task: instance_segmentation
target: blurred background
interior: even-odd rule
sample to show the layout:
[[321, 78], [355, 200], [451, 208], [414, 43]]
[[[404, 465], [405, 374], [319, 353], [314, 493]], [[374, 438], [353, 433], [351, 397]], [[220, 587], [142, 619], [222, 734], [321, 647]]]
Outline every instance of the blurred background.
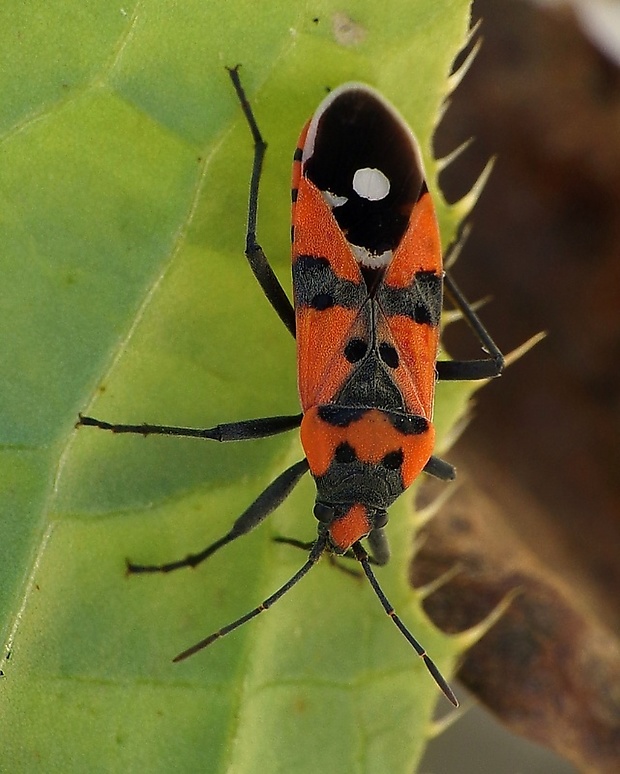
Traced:
[[[426, 611], [440, 627], [455, 632], [479, 623], [513, 588], [520, 591], [507, 613], [469, 653], [458, 674], [464, 686], [512, 731], [533, 741], [522, 746], [480, 709], [469, 714], [431, 745], [421, 772], [620, 772], [620, 409], [620, 3], [592, 0], [586, 3], [528, 2], [524, 0], [475, 0], [472, 20], [481, 22], [472, 44], [483, 41], [477, 57], [453, 96], [436, 137], [436, 155], [441, 158], [470, 137], [474, 141], [440, 179], [447, 199], [454, 202], [467, 193], [492, 155], [498, 159], [470, 220], [473, 227], [453, 273], [470, 300], [489, 299], [479, 313], [505, 354], [542, 330], [548, 336], [476, 396], [470, 424], [448, 457], [459, 469], [460, 489], [423, 533], [422, 545], [411, 571], [414, 585], [425, 584], [458, 562], [460, 573], [425, 602]], [[477, 346], [463, 324], [451, 326], [445, 339], [452, 354], [475, 356]], [[427, 502], [438, 494], [430, 485], [421, 493]]]

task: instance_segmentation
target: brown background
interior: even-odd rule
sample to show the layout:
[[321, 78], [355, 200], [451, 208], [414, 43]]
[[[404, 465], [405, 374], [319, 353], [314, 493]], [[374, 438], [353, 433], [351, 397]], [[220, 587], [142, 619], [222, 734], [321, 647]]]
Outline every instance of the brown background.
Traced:
[[[436, 154], [441, 157], [471, 136], [475, 142], [440, 180], [449, 200], [465, 195], [491, 156], [497, 155], [496, 166], [470, 220], [474, 227], [453, 273], [470, 299], [492, 297], [480, 314], [502, 350], [507, 353], [537, 332], [546, 331], [548, 337], [477, 396], [472, 423], [448, 459], [458, 464], [461, 488], [426, 531], [424, 545], [411, 571], [414, 584], [424, 583], [459, 561], [460, 574], [427, 601], [427, 611], [441, 627], [455, 632], [479, 622], [512, 588], [521, 591], [504, 617], [469, 654], [459, 673], [464, 684], [512, 730], [549, 746], [584, 771], [620, 772], [620, 364], [620, 73], [616, 63], [604, 56], [584, 35], [569, 9], [543, 10], [520, 0], [481, 0], [474, 4], [474, 18], [481, 18], [482, 50], [453, 98], [436, 138]], [[461, 324], [446, 332], [451, 353], [476, 356], [471, 336]], [[491, 747], [488, 765], [478, 762], [472, 771], [552, 771], [551, 764], [496, 768]], [[433, 757], [422, 771], [465, 771], [462, 755], [455, 770], [446, 767]], [[484, 746], [469, 734], [469, 748]], [[427, 500], [437, 492], [428, 487]]]

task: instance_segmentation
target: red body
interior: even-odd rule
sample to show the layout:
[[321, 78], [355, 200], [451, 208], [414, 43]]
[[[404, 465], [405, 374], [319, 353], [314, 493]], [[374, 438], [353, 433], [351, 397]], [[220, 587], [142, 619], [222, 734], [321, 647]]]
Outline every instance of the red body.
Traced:
[[332, 510], [328, 528], [332, 547], [340, 553], [386, 522], [386, 508], [415, 480], [430, 459], [434, 446], [433, 409], [442, 294], [442, 266], [439, 235], [432, 201], [426, 186], [417, 143], [404, 121], [376, 92], [360, 84], [345, 84], [327, 97], [301, 133], [293, 167], [292, 252], [298, 362], [298, 384], [303, 413], [301, 440], [318, 491], [317, 502]]

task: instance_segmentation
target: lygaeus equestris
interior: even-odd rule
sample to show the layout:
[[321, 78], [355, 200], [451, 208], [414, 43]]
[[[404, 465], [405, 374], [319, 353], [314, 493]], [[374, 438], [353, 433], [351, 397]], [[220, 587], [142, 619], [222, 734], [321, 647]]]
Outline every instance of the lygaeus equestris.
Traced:
[[[175, 657], [181, 661], [265, 611], [306, 575], [323, 553], [352, 554], [357, 559], [387, 614], [417, 652], [448, 699], [457, 706], [456, 697], [432, 661], [395, 612], [378, 584], [362, 541], [366, 538], [375, 564], [388, 562], [387, 509], [423, 471], [442, 480], [454, 479], [454, 467], [434, 455], [433, 403], [436, 379], [469, 380], [497, 377], [503, 369], [503, 356], [450, 276], [443, 271], [438, 228], [417, 142], [402, 118], [376, 91], [360, 83], [346, 83], [328, 94], [302, 131], [294, 157], [292, 195], [292, 262], [294, 306], [281, 287], [256, 237], [258, 191], [266, 146], [239, 80], [238, 67], [228, 70], [254, 140], [255, 152], [250, 189], [246, 249], [247, 260], [269, 302], [297, 342], [301, 414], [247, 420], [201, 429], [145, 424], [113, 424], [81, 415], [78, 424], [94, 426], [117, 433], [161, 434], [229, 441], [262, 438], [299, 427], [305, 457], [278, 476], [235, 522], [228, 533], [197, 554], [162, 565], [128, 564], [130, 573], [165, 572], [199, 564], [227, 544], [255, 528], [281, 504], [307, 470], [312, 474], [318, 490], [314, 512], [319, 529], [305, 564], [287, 583], [254, 609]], [[444, 290], [481, 342], [489, 356], [477, 360], [437, 361], [442, 303]]]

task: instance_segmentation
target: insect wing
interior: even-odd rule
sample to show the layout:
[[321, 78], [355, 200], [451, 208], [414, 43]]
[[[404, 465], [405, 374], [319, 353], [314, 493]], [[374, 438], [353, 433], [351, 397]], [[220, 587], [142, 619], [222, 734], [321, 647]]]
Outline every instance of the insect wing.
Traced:
[[407, 411], [430, 420], [432, 416], [436, 375], [435, 364], [438, 352], [442, 303], [442, 265], [439, 233], [431, 196], [424, 184], [420, 198], [413, 209], [407, 230], [397, 249], [377, 294], [378, 304], [383, 314], [377, 323], [379, 337], [386, 341], [390, 340], [396, 351], [397, 366], [392, 373], [404, 399]]
[[[325, 99], [300, 135], [293, 173], [293, 269], [298, 349], [298, 381], [303, 409], [332, 401], [370, 345], [376, 347], [402, 397], [405, 411], [431, 419], [442, 295], [440, 243], [433, 205], [425, 183], [423, 167], [417, 142], [402, 118], [379, 94], [365, 85], [352, 83], [339, 87]], [[377, 299], [371, 310], [370, 297]]]
[[347, 341], [355, 337], [352, 330], [367, 338], [368, 321], [361, 312], [368, 295], [366, 286], [349, 244], [333, 215], [331, 207], [323, 194], [302, 172], [301, 156], [308, 129], [308, 124], [301, 134], [293, 172], [293, 208], [292, 225], [293, 282], [298, 358], [298, 384], [303, 411], [312, 406], [330, 402], [352, 371], [354, 366], [342, 355]]

